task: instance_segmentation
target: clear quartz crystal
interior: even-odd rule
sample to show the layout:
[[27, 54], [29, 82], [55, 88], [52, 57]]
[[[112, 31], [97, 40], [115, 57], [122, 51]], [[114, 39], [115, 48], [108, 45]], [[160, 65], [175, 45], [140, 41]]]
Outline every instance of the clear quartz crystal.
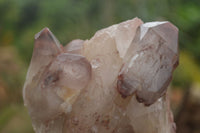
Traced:
[[175, 126], [172, 113], [170, 109], [168, 97], [166, 93], [167, 88], [171, 80], [173, 71], [176, 67], [178, 63], [178, 30], [175, 26], [168, 22], [152, 22], [144, 24], [139, 18], [134, 19], [123, 22], [98, 31], [90, 40], [83, 41], [78, 39], [71, 42], [63, 48], [48, 28], [44, 29], [35, 36], [35, 42], [33, 55], [27, 75], [23, 90], [23, 94], [24, 102], [28, 109], [30, 114], [35, 132], [40, 133], [134, 133], [175, 133]]

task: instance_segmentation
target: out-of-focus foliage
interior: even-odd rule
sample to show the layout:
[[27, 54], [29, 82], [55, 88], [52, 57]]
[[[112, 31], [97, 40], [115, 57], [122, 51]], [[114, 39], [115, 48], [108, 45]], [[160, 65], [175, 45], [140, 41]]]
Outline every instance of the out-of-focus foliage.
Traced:
[[186, 88], [187, 90], [187, 87], [191, 86], [192, 83], [199, 83], [200, 79], [200, 73], [199, 64], [198, 66], [197, 61], [195, 61], [194, 57], [193, 57], [186, 52], [184, 51], [180, 53], [180, 61], [179, 66], [175, 72], [174, 76], [173, 85], [180, 86], [184, 89]]
[[[180, 63], [178, 68], [175, 72], [172, 87], [177, 88], [186, 89], [189, 87], [200, 83], [200, 0], [47, 0], [0, 0], [0, 132], [5, 133], [32, 132], [29, 118], [23, 106], [22, 95], [22, 89], [26, 71], [31, 58], [35, 34], [45, 27], [49, 27], [51, 30], [61, 42], [64, 45], [73, 39], [79, 38], [82, 39], [89, 39], [96, 31], [100, 29], [116, 23], [137, 17], [141, 18], [144, 22], [153, 21], [163, 21], [167, 20], [171, 22], [179, 28], [180, 56]], [[198, 93], [200, 93], [200, 87], [196, 86], [199, 90]]]

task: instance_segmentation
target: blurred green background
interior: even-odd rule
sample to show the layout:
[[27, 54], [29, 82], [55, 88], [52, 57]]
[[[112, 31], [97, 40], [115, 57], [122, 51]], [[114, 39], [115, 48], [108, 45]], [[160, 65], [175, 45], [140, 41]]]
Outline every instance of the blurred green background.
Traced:
[[73, 39], [79, 38], [82, 39], [88, 39], [99, 29], [136, 17], [136, 16], [140, 18], [145, 22], [154, 21], [163, 21], [167, 20], [171, 22], [179, 28], [180, 59], [180, 63], [174, 74], [174, 78], [170, 87], [170, 91], [171, 105], [174, 112], [175, 121], [177, 122], [177, 133], [200, 133], [200, 0], [95, 0], [30, 0], [0, 0], [0, 133], [33, 133], [31, 122], [26, 109], [23, 105], [22, 93], [22, 89], [28, 67], [32, 53], [35, 34], [45, 27], [49, 27], [54, 34], [60, 41], [64, 45]]

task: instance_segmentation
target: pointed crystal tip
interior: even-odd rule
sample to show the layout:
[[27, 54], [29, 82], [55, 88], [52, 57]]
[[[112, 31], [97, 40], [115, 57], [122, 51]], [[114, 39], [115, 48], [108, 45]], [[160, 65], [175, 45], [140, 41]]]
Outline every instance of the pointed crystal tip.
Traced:
[[44, 40], [48, 40], [54, 42], [60, 50], [60, 43], [57, 39], [49, 29], [50, 28], [44, 27], [46, 28], [43, 28], [40, 32], [35, 35], [35, 40], [40, 40], [40, 39]]
[[40, 31], [40, 32], [35, 35], [35, 39], [38, 39], [42, 36], [44, 36], [52, 33], [50, 32], [49, 28], [45, 27], [45, 28]]

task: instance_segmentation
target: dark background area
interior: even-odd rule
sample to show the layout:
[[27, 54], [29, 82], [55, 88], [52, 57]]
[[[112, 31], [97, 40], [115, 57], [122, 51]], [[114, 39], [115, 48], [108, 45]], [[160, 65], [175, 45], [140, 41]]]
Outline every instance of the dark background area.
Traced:
[[31, 0], [0, 0], [0, 133], [33, 133], [31, 122], [26, 109], [23, 105], [22, 92], [23, 85], [32, 53], [35, 34], [45, 27], [49, 27], [54, 34], [58, 39], [64, 45], [76, 38], [84, 39], [88, 39], [98, 30], [123, 21], [137, 17], [141, 18], [144, 22], [155, 21], [170, 21], [179, 28], [180, 63], [178, 67], [175, 71], [172, 83], [170, 86], [170, 92], [171, 104], [174, 114], [175, 120], [177, 124], [177, 133], [200, 133], [200, 0], [95, 0]]

